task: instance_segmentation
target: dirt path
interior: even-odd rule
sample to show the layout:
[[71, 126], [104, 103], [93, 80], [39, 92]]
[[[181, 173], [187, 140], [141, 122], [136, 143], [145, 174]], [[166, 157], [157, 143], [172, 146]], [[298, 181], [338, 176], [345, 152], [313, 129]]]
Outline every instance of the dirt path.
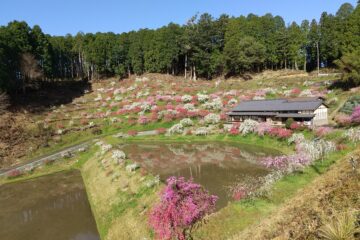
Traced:
[[[58, 151], [54, 153], [44, 155], [33, 159], [26, 162], [15, 165], [8, 168], [0, 169], [0, 177], [2, 177], [6, 176], [11, 172], [15, 170], [24, 171], [28, 169], [34, 168], [42, 165], [49, 161], [55, 161], [61, 159], [66, 155], [70, 154], [70, 155], [80, 151], [81, 149], [85, 149], [91, 146], [92, 142], [98, 138], [99, 137], [96, 137], [85, 142], [67, 147]], [[138, 132], [137, 136], [148, 136], [155, 135], [157, 134], [156, 130], [148, 130], [150, 131], [146, 131]], [[114, 137], [118, 134], [113, 134]]]

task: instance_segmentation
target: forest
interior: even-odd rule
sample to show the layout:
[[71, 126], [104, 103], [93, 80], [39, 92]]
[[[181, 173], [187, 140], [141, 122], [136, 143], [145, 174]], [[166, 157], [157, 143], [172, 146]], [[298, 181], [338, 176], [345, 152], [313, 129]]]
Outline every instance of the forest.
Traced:
[[355, 7], [345, 2], [334, 15], [323, 11], [319, 20], [303, 20], [299, 26], [295, 21], [287, 25], [282, 17], [269, 14], [262, 16], [251, 14], [247, 16], [232, 17], [225, 15], [215, 18], [206, 13], [192, 17], [185, 25], [171, 23], [156, 30], [144, 29], [119, 34], [111, 33], [86, 33], [80, 32], [75, 35], [54, 36], [44, 33], [38, 24], [32, 27], [23, 21], [13, 21], [0, 28], [0, 90], [10, 93], [23, 91], [28, 85], [38, 82], [49, 82], [67, 79], [80, 79], [91, 80], [117, 76], [121, 78], [131, 74], [154, 73], [181, 74], [188, 78], [195, 79], [199, 78], [210, 79], [219, 76], [241, 75], [247, 72], [258, 72], [268, 69], [293, 69], [311, 71], [321, 67], [340, 67], [346, 74], [343, 78], [353, 81], [359, 80], [360, 32], [360, 3]]

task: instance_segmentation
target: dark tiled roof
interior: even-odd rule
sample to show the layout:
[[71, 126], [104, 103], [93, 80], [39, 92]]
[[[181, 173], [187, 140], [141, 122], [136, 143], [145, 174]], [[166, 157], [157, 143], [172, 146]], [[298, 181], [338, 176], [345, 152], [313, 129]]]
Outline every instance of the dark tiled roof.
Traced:
[[228, 113], [228, 115], [235, 116], [252, 116], [256, 115], [257, 116], [273, 116], [277, 115], [277, 113], [271, 112], [233, 112], [235, 111]]
[[282, 99], [266, 100], [262, 100], [244, 101], [237, 105], [232, 111], [235, 112], [255, 112], [260, 111], [258, 112], [275, 111], [292, 111], [311, 110], [315, 110], [323, 104], [323, 100], [318, 98], [303, 98], [299, 99]]

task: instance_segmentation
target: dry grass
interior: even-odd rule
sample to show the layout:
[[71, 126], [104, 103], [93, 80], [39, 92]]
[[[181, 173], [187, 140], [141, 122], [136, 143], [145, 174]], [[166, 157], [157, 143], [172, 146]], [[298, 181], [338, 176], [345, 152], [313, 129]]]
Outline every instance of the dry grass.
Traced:
[[[230, 239], [234, 239], [299, 239], [321, 239], [320, 229], [325, 225], [332, 221], [337, 212], [345, 212], [360, 206], [360, 199], [359, 195], [360, 185], [360, 171], [359, 167], [354, 173], [347, 157], [345, 157], [332, 166], [328, 172], [314, 180], [312, 184], [298, 192], [296, 196], [290, 199], [279, 209], [275, 212], [267, 219], [262, 220], [259, 224], [249, 227]], [[360, 148], [351, 154], [360, 159]], [[334, 238], [338, 240], [343, 238]]]
[[334, 217], [331, 221], [320, 228], [319, 232], [319, 236], [324, 239], [327, 240], [347, 240], [354, 239], [355, 234], [357, 233], [356, 218], [356, 211], [352, 211], [351, 210], [344, 212], [340, 213], [336, 213]]
[[[138, 172], [132, 173], [126, 172], [124, 167], [120, 165], [110, 165], [106, 168], [101, 167], [101, 160], [111, 158], [110, 154], [100, 157], [95, 156], [89, 159], [82, 168], [82, 173], [92, 208], [97, 224], [102, 239], [112, 240], [125, 239], [145, 239], [150, 237], [150, 230], [148, 226], [146, 214], [149, 206], [156, 200], [157, 196], [158, 187], [147, 189], [142, 188], [147, 177], [141, 176]], [[120, 177], [115, 180], [111, 180], [115, 173]], [[109, 173], [111, 168], [111, 175]]]

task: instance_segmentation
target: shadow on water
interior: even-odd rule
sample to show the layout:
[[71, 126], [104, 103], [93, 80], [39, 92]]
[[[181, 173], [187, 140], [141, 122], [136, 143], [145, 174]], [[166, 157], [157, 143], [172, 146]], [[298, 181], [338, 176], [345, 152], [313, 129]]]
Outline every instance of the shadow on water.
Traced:
[[164, 181], [171, 176], [182, 176], [188, 179], [191, 178], [196, 182], [201, 184], [212, 194], [219, 196], [217, 207], [220, 208], [226, 206], [231, 199], [229, 195], [229, 187], [240, 181], [242, 181], [249, 177], [255, 178], [267, 175], [270, 172], [262, 166], [259, 162], [265, 156], [278, 154], [278, 152], [272, 150], [246, 145], [210, 142], [212, 143], [135, 143], [125, 144], [120, 147], [128, 156], [131, 159], [137, 162], [148, 171], [155, 175], [159, 175], [161, 180]]
[[100, 240], [97, 230], [95, 221], [92, 214], [85, 190], [80, 173], [77, 170], [72, 172], [64, 172], [17, 183], [7, 184], [0, 186], [0, 239], [13, 240], [95, 240]]
[[11, 101], [12, 105], [11, 110], [15, 111], [18, 109], [26, 109], [27, 111], [40, 113], [47, 110], [53, 106], [57, 106], [70, 103], [76, 98], [80, 97], [84, 95], [85, 91], [91, 91], [91, 85], [88, 81], [84, 80], [61, 80], [63, 81], [41, 82], [36, 82], [36, 85], [32, 86], [31, 88], [27, 88], [25, 93], [19, 93], [11, 95]]

